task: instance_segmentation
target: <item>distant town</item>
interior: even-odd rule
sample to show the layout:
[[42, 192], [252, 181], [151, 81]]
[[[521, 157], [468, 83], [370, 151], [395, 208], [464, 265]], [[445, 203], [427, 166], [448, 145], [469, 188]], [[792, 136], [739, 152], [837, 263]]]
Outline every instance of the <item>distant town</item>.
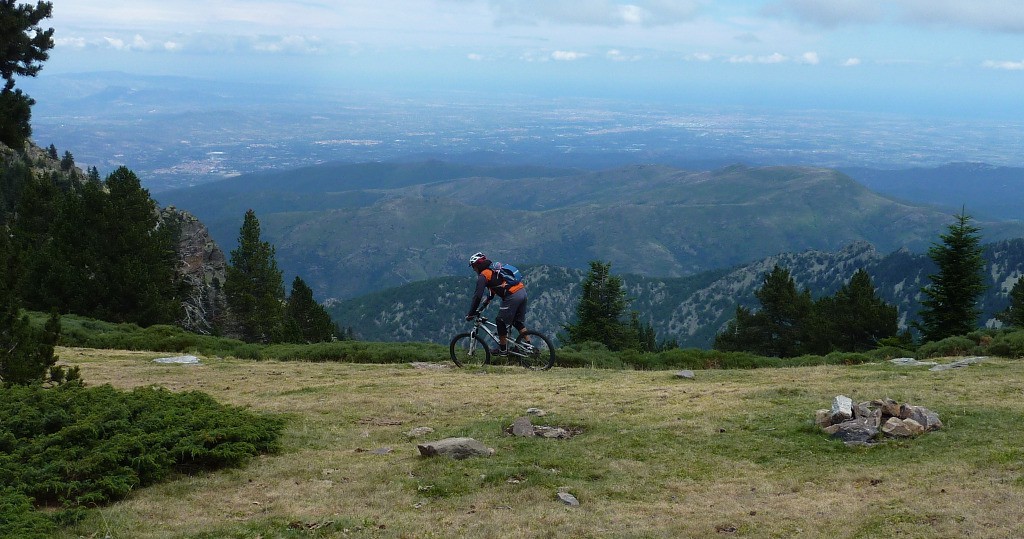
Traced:
[[712, 168], [730, 164], [894, 168], [937, 166], [953, 162], [978, 162], [1007, 166], [1024, 166], [1019, 150], [1024, 124], [1002, 121], [960, 121], [948, 118], [923, 118], [826, 111], [721, 110], [678, 104], [656, 104], [599, 100], [540, 100], [524, 96], [484, 96], [469, 94], [394, 96], [315, 91], [299, 95], [264, 90], [213, 87], [186, 79], [159, 80], [102, 80], [96, 75], [63, 75], [63, 80], [30, 91], [38, 102], [33, 114], [33, 139], [43, 146], [54, 144], [60, 153], [71, 151], [79, 167], [97, 167], [103, 176], [122, 164], [134, 170], [151, 192], [165, 191], [247, 173], [295, 168], [331, 161], [362, 162], [436, 158], [491, 164], [520, 163], [592, 169], [635, 163], [665, 164], [693, 169]]

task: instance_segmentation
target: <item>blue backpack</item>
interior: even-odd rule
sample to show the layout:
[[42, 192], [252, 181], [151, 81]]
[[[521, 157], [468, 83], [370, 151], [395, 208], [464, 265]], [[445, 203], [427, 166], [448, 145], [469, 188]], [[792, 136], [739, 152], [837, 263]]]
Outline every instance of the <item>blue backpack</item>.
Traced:
[[509, 288], [522, 282], [522, 275], [520, 270], [516, 266], [509, 264], [504, 264], [497, 262], [492, 262], [490, 268], [498, 275], [502, 278], [503, 282], [502, 286], [504, 286]]

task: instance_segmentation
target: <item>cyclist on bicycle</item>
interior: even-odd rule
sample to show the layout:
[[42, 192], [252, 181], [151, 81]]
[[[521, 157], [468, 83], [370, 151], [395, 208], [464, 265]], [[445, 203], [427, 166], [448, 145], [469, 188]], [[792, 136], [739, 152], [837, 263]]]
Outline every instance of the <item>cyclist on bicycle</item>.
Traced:
[[[499, 346], [497, 350], [492, 350], [491, 354], [508, 355], [508, 346], [507, 341], [509, 325], [514, 326], [521, 335], [525, 330], [525, 317], [527, 309], [527, 295], [524, 283], [520, 282], [510, 287], [498, 271], [491, 268], [492, 263], [483, 253], [477, 252], [470, 257], [469, 264], [478, 274], [476, 286], [470, 310], [466, 316], [467, 321], [473, 319], [488, 305], [495, 295], [502, 297], [502, 302], [496, 322], [499, 339]], [[486, 288], [488, 295], [486, 301], [480, 306]], [[523, 341], [530, 342], [528, 336]]]

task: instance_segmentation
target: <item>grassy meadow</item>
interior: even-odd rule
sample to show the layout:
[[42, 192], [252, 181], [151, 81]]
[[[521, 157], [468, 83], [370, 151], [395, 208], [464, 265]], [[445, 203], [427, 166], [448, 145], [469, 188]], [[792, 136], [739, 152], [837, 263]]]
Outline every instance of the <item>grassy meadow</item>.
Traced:
[[[64, 531], [63, 538], [567, 537], [811, 537], [848, 538], [907, 537], [1024, 537], [1024, 361], [996, 359], [944, 373], [880, 363], [740, 370], [698, 370], [694, 380], [676, 378], [673, 372], [559, 368], [537, 373], [507, 366], [461, 371], [439, 356], [437, 367], [236, 359], [204, 356], [200, 365], [157, 364], [151, 360], [171, 353], [58, 348], [61, 363], [80, 366], [86, 385], [108, 384], [121, 389], [157, 385], [176, 391], [199, 390], [222, 402], [288, 418], [280, 453], [262, 456], [247, 467], [176, 479], [134, 492], [122, 503], [91, 510], [85, 520]], [[814, 410], [828, 407], [837, 393], [859, 401], [887, 397], [938, 411], [945, 429], [910, 440], [891, 441], [873, 448], [848, 447], [821, 434], [813, 425]], [[419, 457], [415, 443], [469, 435], [496, 450], [492, 457], [461, 460]], [[568, 440], [511, 437], [503, 430], [533, 406], [548, 412], [533, 424], [570, 427], [578, 434]], [[571, 508], [556, 497], [562, 487], [581, 503]], [[412, 440], [406, 433], [417, 427], [432, 427], [434, 433]]]

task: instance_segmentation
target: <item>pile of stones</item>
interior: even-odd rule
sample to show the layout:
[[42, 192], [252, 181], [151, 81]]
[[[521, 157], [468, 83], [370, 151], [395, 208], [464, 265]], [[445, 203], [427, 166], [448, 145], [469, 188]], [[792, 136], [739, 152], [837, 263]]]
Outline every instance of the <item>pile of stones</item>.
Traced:
[[905, 403], [901, 404], [889, 398], [864, 402], [855, 404], [851, 398], [839, 394], [833, 400], [831, 409], [823, 409], [816, 412], [815, 423], [832, 437], [840, 439], [848, 445], [871, 445], [885, 438], [912, 438], [927, 432], [939, 429], [943, 426], [938, 414], [926, 408]]

